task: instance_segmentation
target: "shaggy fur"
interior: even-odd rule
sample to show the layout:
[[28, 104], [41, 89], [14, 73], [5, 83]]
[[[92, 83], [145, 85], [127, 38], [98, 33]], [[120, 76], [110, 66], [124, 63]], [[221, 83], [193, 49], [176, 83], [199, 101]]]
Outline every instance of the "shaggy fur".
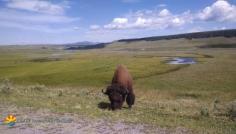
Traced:
[[111, 103], [111, 106], [112, 110], [119, 109], [121, 109], [124, 101], [126, 100], [127, 104], [128, 104], [129, 108], [131, 108], [135, 101], [135, 96], [133, 90], [133, 83], [132, 78], [126, 67], [122, 65], [119, 65], [116, 70], [113, 77], [111, 85], [107, 87], [105, 94], [108, 95], [109, 99]]

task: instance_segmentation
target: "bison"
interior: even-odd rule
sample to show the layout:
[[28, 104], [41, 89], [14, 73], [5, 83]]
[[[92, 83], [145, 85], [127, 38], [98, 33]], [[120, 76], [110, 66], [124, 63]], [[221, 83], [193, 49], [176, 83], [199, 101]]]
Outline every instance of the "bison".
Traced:
[[128, 103], [129, 108], [131, 108], [135, 101], [135, 95], [133, 91], [133, 81], [131, 76], [127, 68], [123, 65], [118, 65], [113, 77], [111, 84], [111, 85], [108, 86], [105, 92], [101, 91], [105, 94], [108, 95], [109, 99], [111, 103], [110, 105], [112, 110], [119, 109], [121, 109], [124, 101], [126, 100], [127, 105]]

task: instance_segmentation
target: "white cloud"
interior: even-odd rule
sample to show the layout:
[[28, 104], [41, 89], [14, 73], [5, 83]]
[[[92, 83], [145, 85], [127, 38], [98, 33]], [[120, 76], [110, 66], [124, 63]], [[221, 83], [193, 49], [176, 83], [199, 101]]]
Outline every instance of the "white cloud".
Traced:
[[235, 5], [231, 5], [228, 1], [222, 0], [217, 0], [217, 1], [210, 6], [209, 6], [205, 8], [197, 14], [198, 19], [205, 21], [217, 21], [221, 22], [228, 21], [235, 22], [236, 20], [236, 7]]
[[157, 7], [166, 7], [168, 5], [164, 4], [161, 4], [157, 5]]
[[34, 14], [25, 12], [21, 12], [7, 9], [4, 9], [0, 10], [0, 19], [2, 20], [9, 21], [13, 22], [11, 21], [22, 23], [69, 23], [77, 20], [80, 18], [74, 18], [68, 17], [64, 15], [59, 15], [41, 14]]
[[228, 28], [225, 26], [221, 26], [223, 27], [216, 26], [218, 27], [214, 27], [213, 30], [224, 30]]
[[114, 18], [112, 22], [112, 23], [105, 25], [104, 24], [104, 28], [111, 29], [120, 29], [127, 28], [128, 20], [127, 18]]
[[236, 22], [236, 6], [231, 4], [227, 1], [223, 0], [218, 0], [211, 5], [207, 7], [206, 7], [198, 12], [193, 13], [190, 11], [186, 11], [182, 13], [178, 14], [171, 13], [168, 9], [156, 10], [158, 9], [152, 10], [140, 10], [135, 12], [131, 12], [125, 15], [121, 18], [114, 18], [112, 22], [103, 26], [106, 29], [138, 29], [142, 28], [155, 29], [164, 29], [168, 28], [181, 27], [187, 24], [197, 22], [195, 21], [202, 22], [210, 21], [219, 22]]
[[69, 6], [67, 6], [63, 7], [63, 5], [55, 4], [54, 4], [49, 1], [37, 0], [10, 0], [8, 1], [6, 6], [9, 8], [25, 10], [30, 11], [42, 13], [51, 14], [63, 14], [64, 12], [64, 8]]
[[184, 24], [185, 24], [185, 20], [183, 19], [181, 19], [177, 17], [175, 18], [173, 18], [172, 21], [172, 25], [175, 26], [180, 26]]
[[138, 17], [135, 23], [134, 22], [134, 26], [141, 27], [145, 27], [149, 25], [149, 24], [153, 21], [149, 19], [145, 19], [141, 17]]
[[68, 1], [64, 1], [60, 3], [56, 4], [51, 3], [50, 1], [40, 0], [5, 0], [4, 2], [6, 3], [5, 8], [0, 9], [0, 21], [1, 19], [0, 26], [2, 27], [13, 28], [19, 30], [27, 30], [44, 32], [51, 33], [55, 33], [66, 32], [75, 30], [75, 27], [68, 25], [73, 23], [74, 22], [79, 20], [79, 18], [70, 17], [65, 14], [65, 9], [69, 8], [68, 3], [69, 5]]
[[205, 30], [201, 27], [197, 26], [198, 27], [194, 27], [187, 31], [187, 32], [191, 33], [196, 32], [200, 32]]
[[114, 18], [113, 21], [113, 23], [120, 24], [125, 24], [129, 21], [128, 20], [127, 18]]
[[227, 28], [223, 26], [224, 27], [219, 28], [222, 30], [225, 30]]
[[164, 9], [160, 11], [159, 16], [163, 16], [161, 17], [167, 16], [172, 14], [168, 11], [170, 10]]
[[92, 30], [99, 30], [100, 28], [100, 26], [98, 25], [91, 25], [90, 28]]
[[189, 12], [185, 12], [179, 15], [172, 14], [168, 9], [164, 9], [160, 11], [154, 10], [142, 10], [135, 12], [127, 14], [125, 17], [121, 18], [114, 18], [112, 22], [110, 24], [104, 25], [104, 28], [107, 29], [127, 29], [144, 28], [159, 29], [163, 29], [173, 27], [178, 27], [183, 25], [186, 23], [190, 22], [192, 19], [192, 18]]
[[[134, 28], [134, 30], [128, 29], [127, 31], [126, 29], [122, 30], [112, 30], [104, 29], [101, 29], [97, 30], [91, 30], [86, 32], [85, 37], [88, 40], [92, 40], [96, 42], [104, 42], [113, 41], [119, 39], [129, 38], [133, 38], [137, 37], [137, 32]], [[141, 35], [140, 37], [142, 37]]]
[[[47, 32], [52, 33], [57, 33], [69, 31], [73, 31], [74, 28], [71, 26], [66, 26], [66, 24], [70, 24], [80, 19], [71, 17], [65, 15], [64, 7], [59, 5], [53, 4], [48, 1], [36, 0], [6, 0], [6, 8], [4, 8], [0, 9], [0, 20], [1, 18], [0, 26], [3, 27], [18, 29], [28, 30], [35, 31]], [[69, 3], [67, 2], [61, 2], [66, 4], [63, 5], [65, 5]]]
[[79, 30], [80, 28], [76, 26], [72, 28], [75, 30]]

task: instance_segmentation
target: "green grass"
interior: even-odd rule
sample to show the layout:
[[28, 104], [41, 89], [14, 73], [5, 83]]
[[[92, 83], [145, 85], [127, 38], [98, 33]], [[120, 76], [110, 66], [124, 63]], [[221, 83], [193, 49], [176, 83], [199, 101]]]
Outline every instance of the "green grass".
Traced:
[[[10, 93], [4, 93], [0, 91], [0, 102], [14, 104], [20, 106], [31, 106], [37, 108], [49, 108], [56, 112], [70, 112], [79, 114], [93, 118], [108, 118], [117, 120], [121, 119], [128, 122], [138, 122], [152, 124], [170, 128], [182, 126], [192, 130], [196, 133], [236, 133], [236, 128], [235, 121], [231, 120], [228, 114], [231, 103], [235, 103], [236, 95], [236, 48], [199, 48], [199, 46], [219, 44], [232, 44], [236, 42], [236, 38], [210, 38], [208, 39], [198, 39], [190, 40], [180, 39], [176, 40], [144, 41], [128, 43], [115, 43], [103, 49], [78, 51], [71, 52], [58, 49], [54, 46], [44, 49], [39, 46], [23, 46], [19, 47], [15, 46], [8, 46], [0, 47], [0, 79], [8, 78], [13, 83], [13, 87]], [[138, 100], [131, 111], [126, 108], [113, 112], [106, 109], [105, 110], [98, 107], [99, 103], [109, 103], [108, 98], [101, 93], [101, 89], [106, 87], [111, 81], [115, 69], [118, 64], [125, 64], [134, 78], [134, 89]], [[170, 65], [165, 63], [172, 57], [194, 57], [199, 63], [191, 65]], [[37, 86], [38, 83], [47, 87]]]
[[[16, 63], [10, 67], [6, 65], [0, 68], [0, 73], [2, 78], [8, 78], [12, 80], [17, 83], [24, 84], [24, 83], [29, 84], [39, 83], [49, 85], [59, 85], [82, 86], [103, 86], [109, 83], [114, 71], [116, 65], [121, 64], [125, 64], [129, 68], [135, 79], [146, 77], [153, 74], [164, 72], [169, 69], [176, 68], [166, 64], [161, 64], [161, 59], [157, 57], [151, 58], [136, 58], [131, 55], [113, 54], [114, 55], [106, 54], [87, 53], [85, 54], [76, 54], [68, 60], [69, 59], [55, 61], [45, 60], [48, 62], [38, 62], [34, 60], [23, 61], [19, 63]], [[146, 72], [142, 71], [147, 68], [149, 68]], [[7, 61], [13, 60], [12, 63], [16, 59], [10, 59]], [[137, 64], [141, 64], [138, 67]]]

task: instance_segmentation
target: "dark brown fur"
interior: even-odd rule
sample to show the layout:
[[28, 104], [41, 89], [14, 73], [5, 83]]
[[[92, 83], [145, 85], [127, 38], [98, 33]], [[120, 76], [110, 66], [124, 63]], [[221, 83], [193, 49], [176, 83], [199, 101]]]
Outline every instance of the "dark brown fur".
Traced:
[[126, 67], [122, 65], [118, 65], [113, 77], [111, 85], [107, 87], [105, 94], [107, 94], [111, 103], [111, 106], [112, 110], [119, 109], [121, 109], [122, 105], [125, 100], [125, 98], [128, 105], [130, 109], [134, 103], [135, 99], [135, 96], [133, 90], [133, 81], [131, 76]]

